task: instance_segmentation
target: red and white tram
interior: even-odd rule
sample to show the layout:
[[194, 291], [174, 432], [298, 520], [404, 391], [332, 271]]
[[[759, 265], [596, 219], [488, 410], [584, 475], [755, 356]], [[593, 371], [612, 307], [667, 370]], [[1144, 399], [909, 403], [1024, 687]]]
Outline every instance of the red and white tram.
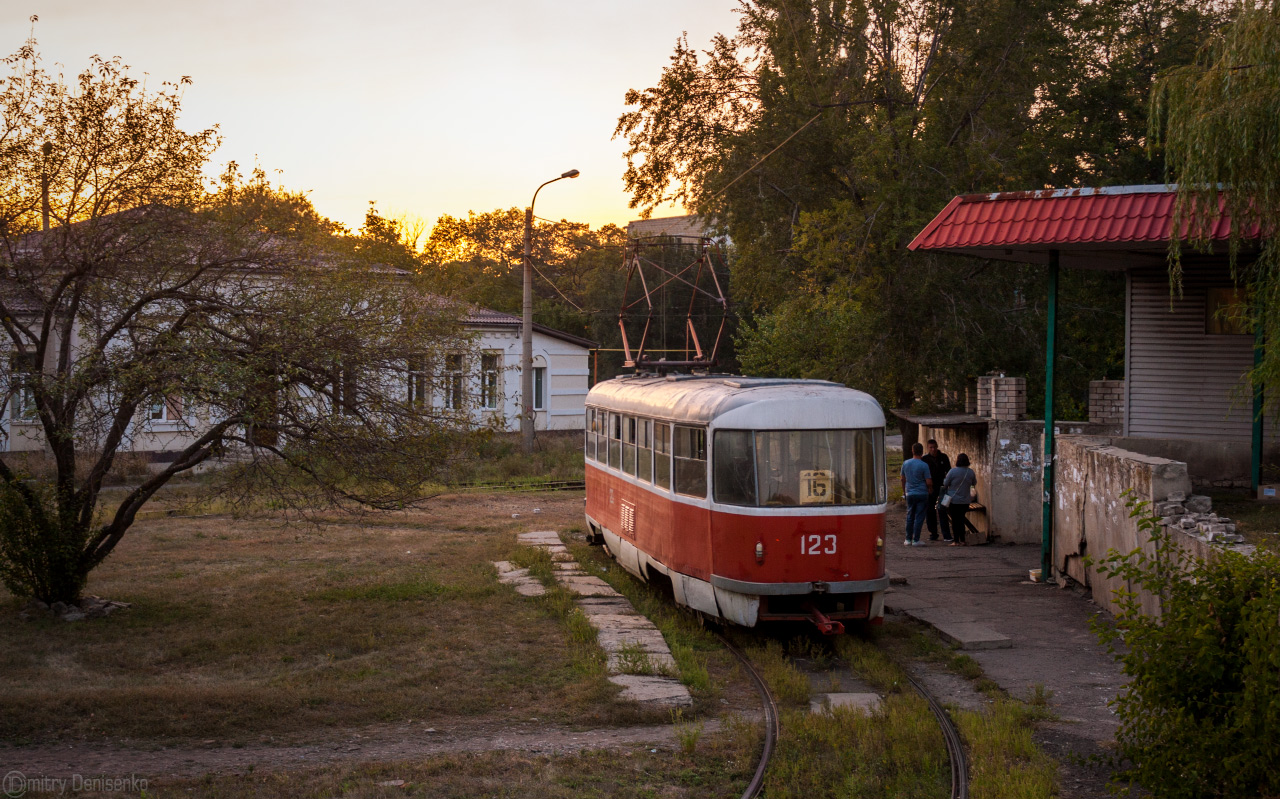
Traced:
[[668, 580], [677, 603], [748, 628], [766, 620], [810, 620], [825, 632], [843, 632], [842, 620], [880, 621], [883, 615], [883, 592], [889, 586], [883, 557], [886, 498], [883, 411], [871, 395], [824, 381], [692, 375], [641, 376], [615, 378], [596, 385], [587, 396], [586, 463], [586, 519], [591, 532], [629, 572], [647, 581]]

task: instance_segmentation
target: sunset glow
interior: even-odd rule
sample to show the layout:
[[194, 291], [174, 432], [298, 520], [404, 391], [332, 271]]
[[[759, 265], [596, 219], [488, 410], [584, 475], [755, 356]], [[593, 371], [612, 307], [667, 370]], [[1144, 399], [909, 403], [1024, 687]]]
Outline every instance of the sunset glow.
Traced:
[[526, 205], [538, 184], [573, 167], [583, 172], [579, 180], [549, 188], [538, 197], [538, 216], [602, 225], [635, 218], [622, 188], [623, 142], [611, 140], [625, 90], [653, 85], [683, 30], [699, 46], [737, 23], [732, 0], [622, 2], [481, 0], [469, 3], [395, 1], [376, 3], [229, 0], [218, 5], [145, 0], [93, 5], [73, 0], [34, 0], [8, 5], [0, 20], [0, 44], [8, 55], [32, 34], [31, 15], [40, 17], [33, 30], [46, 66], [72, 76], [84, 69], [91, 54], [122, 57], [134, 76], [153, 84], [189, 75], [194, 83], [185, 91], [183, 124], [189, 131], [219, 124], [224, 141], [214, 161], [261, 166], [287, 188], [307, 191], [321, 213], [357, 228], [371, 199], [385, 215], [422, 217], [429, 225], [440, 215]]

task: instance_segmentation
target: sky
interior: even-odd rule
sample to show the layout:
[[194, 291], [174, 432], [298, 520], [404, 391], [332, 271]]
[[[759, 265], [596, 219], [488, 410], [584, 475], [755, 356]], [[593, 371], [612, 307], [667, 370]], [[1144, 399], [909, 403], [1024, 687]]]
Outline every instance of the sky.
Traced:
[[[0, 13], [0, 54], [14, 53], [34, 30], [46, 69], [60, 66], [69, 79], [87, 67], [90, 55], [118, 56], [151, 85], [191, 76], [183, 98], [182, 127], [191, 131], [218, 124], [224, 140], [209, 174], [232, 159], [247, 170], [256, 163], [287, 189], [307, 191], [320, 213], [358, 229], [371, 199], [384, 216], [420, 218], [430, 225], [441, 215], [526, 206], [538, 185], [574, 168], [582, 177], [558, 182], [538, 194], [536, 215], [599, 225], [635, 219], [623, 186], [625, 142], [611, 139], [626, 91], [655, 85], [681, 33], [704, 49], [716, 32], [732, 33], [737, 21], [735, 0], [372, 0], [365, 3], [310, 0], [6, 0]], [[653, 216], [680, 214], [680, 208], [659, 208]]]

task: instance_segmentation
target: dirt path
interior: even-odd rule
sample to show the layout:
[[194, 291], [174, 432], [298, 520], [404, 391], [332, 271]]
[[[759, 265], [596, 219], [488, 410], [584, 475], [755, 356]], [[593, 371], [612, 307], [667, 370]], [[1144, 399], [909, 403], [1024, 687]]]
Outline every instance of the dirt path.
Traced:
[[[280, 771], [336, 763], [390, 762], [416, 760], [440, 754], [508, 750], [542, 754], [563, 754], [588, 749], [606, 749], [644, 743], [668, 748], [675, 740], [674, 728], [667, 724], [583, 730], [530, 721], [514, 724], [479, 724], [437, 729], [420, 724], [386, 725], [326, 735], [320, 742], [298, 745], [217, 746], [148, 748], [140, 742], [77, 742], [16, 747], [0, 744], [0, 772], [19, 771], [29, 778], [40, 776], [63, 778], [74, 774], [120, 776], [131, 774], [151, 779]], [[705, 732], [715, 732], [721, 723], [711, 718], [704, 723]]]

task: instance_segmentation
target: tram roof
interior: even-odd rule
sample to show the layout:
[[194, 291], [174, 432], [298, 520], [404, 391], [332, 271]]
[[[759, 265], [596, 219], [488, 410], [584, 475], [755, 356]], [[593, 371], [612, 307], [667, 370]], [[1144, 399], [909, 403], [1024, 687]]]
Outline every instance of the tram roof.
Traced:
[[877, 401], [867, 393], [828, 381], [758, 378], [727, 375], [673, 375], [669, 376], [625, 376], [599, 383], [590, 390], [586, 404], [618, 412], [678, 422], [757, 430], [796, 429], [839, 429], [883, 427], [886, 419]]

